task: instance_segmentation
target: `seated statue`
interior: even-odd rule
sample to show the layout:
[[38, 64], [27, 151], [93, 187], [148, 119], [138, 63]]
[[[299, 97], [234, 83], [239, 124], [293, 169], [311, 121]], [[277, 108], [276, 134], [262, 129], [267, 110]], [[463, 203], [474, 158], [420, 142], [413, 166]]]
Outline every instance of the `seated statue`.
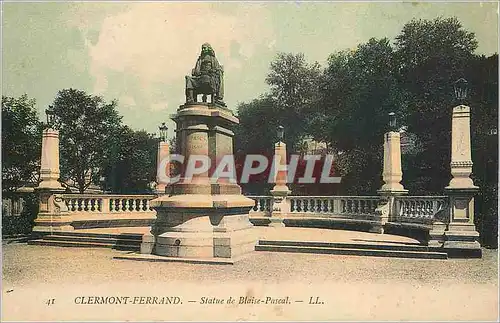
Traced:
[[226, 106], [223, 100], [223, 67], [220, 65], [210, 44], [206, 43], [202, 45], [201, 53], [197, 60], [195, 68], [192, 71], [192, 76], [186, 76], [186, 103], [195, 103], [197, 99], [198, 94], [202, 94], [202, 101], [207, 103], [207, 95], [211, 96], [212, 103], [224, 106]]

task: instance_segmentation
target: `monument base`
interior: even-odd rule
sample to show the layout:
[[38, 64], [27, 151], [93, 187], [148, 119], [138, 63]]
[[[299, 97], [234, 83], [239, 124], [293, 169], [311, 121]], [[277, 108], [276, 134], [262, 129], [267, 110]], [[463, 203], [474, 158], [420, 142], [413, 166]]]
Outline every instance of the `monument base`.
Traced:
[[173, 196], [162, 196], [150, 202], [157, 213], [157, 219], [150, 234], [144, 235], [141, 247], [141, 253], [151, 253], [159, 256], [192, 259], [201, 259], [205, 260], [214, 258], [237, 259], [253, 251], [258, 240], [252, 229], [253, 226], [249, 220], [248, 212], [254, 205], [254, 201], [241, 195], [203, 195], [188, 194]]
[[74, 227], [71, 224], [71, 219], [68, 215], [54, 214], [40, 214], [40, 212], [34, 222], [36, 223], [32, 231], [36, 234], [45, 234], [54, 232], [73, 231]]

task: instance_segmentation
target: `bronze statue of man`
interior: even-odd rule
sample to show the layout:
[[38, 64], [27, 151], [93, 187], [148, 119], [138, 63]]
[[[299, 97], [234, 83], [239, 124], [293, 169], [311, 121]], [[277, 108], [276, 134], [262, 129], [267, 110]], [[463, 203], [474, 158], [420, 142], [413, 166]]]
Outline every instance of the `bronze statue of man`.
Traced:
[[192, 71], [192, 76], [186, 76], [186, 103], [194, 103], [198, 94], [203, 94], [203, 102], [206, 102], [206, 95], [212, 95], [212, 102], [224, 106], [223, 97], [224, 93], [223, 84], [223, 67], [220, 65], [210, 44], [206, 43], [202, 45], [201, 53], [197, 60], [195, 68]]

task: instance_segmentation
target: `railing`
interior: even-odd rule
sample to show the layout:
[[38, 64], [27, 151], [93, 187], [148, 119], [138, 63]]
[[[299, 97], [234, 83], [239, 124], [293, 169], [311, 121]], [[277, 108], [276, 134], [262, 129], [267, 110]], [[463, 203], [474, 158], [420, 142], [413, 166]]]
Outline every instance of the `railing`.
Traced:
[[435, 221], [438, 213], [446, 211], [447, 203], [447, 197], [443, 196], [400, 196], [395, 198], [395, 211], [396, 213], [392, 221], [397, 222], [426, 223], [431, 223]]
[[254, 207], [250, 210], [250, 214], [257, 214], [259, 213], [263, 215], [270, 216], [272, 208], [273, 198], [272, 196], [247, 196], [247, 197], [252, 199], [256, 202], [255, 203]]
[[289, 196], [290, 204], [290, 213], [323, 214], [349, 217], [364, 216], [370, 216], [375, 214], [375, 210], [378, 204], [380, 197], [376, 196], [305, 196]]
[[[376, 196], [287, 196], [287, 201], [290, 207], [289, 216], [325, 216], [335, 218], [370, 219], [374, 216], [380, 197]], [[141, 213], [154, 212], [150, 205], [150, 201], [156, 197], [155, 195], [116, 195], [94, 194], [62, 194], [63, 199], [70, 213], [100, 214]], [[447, 198], [443, 196], [397, 196], [395, 200], [394, 208], [389, 221], [403, 223], [418, 223], [429, 224], [435, 221], [438, 214], [444, 214], [447, 208]], [[247, 196], [255, 201], [255, 205], [250, 211], [251, 215], [271, 216], [274, 198], [270, 196]]]
[[150, 205], [150, 201], [156, 197], [155, 195], [120, 195], [88, 194], [63, 194], [62, 196], [70, 213], [131, 213], [154, 212]]

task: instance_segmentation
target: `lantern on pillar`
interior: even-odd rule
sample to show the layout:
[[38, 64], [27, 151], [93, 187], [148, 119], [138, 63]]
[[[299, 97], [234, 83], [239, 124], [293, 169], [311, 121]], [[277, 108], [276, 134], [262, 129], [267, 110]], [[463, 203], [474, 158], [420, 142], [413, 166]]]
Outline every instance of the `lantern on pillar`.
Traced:
[[278, 142], [282, 142], [284, 137], [284, 127], [280, 125], [277, 128], [277, 132]]
[[168, 128], [165, 123], [166, 122], [162, 122], [162, 124], [163, 125], [159, 126], [160, 136], [160, 140], [164, 142], [166, 142], [167, 138], [167, 134]]
[[468, 81], [463, 78], [459, 78], [454, 84], [454, 89], [455, 99], [459, 102], [463, 102], [466, 100], [468, 92]]
[[389, 130], [392, 131], [397, 131], [397, 123], [396, 114], [393, 112], [391, 112], [387, 115], [389, 115]]
[[53, 125], [55, 120], [55, 114], [51, 107], [49, 107], [49, 108], [45, 110], [45, 112], [47, 120], [47, 125], [50, 129]]

